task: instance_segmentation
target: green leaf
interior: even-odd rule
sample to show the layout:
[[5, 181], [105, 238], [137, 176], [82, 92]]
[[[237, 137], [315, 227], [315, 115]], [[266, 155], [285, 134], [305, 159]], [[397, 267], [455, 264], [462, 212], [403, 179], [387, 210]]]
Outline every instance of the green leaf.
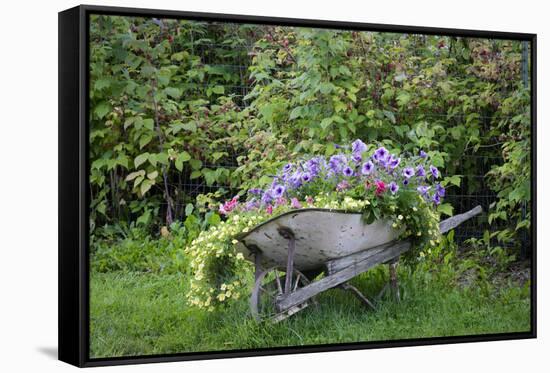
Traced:
[[168, 87], [164, 89], [165, 94], [175, 99], [179, 99], [181, 97], [182, 93], [180, 89], [172, 87]]
[[138, 170], [140, 171], [136, 171], [129, 174], [127, 176], [125, 179], [126, 181], [130, 181], [134, 179], [138, 176], [143, 176], [145, 175], [145, 171], [143, 170]]
[[95, 81], [94, 85], [94, 89], [99, 91], [110, 86], [111, 85], [111, 81], [112, 80], [103, 78], [104, 79], [99, 79]]
[[218, 94], [223, 94], [224, 92], [224, 86], [220, 85], [217, 85], [213, 87], [212, 86], [211, 90], [213, 93]]
[[148, 160], [150, 154], [147, 152], [137, 156], [134, 160], [134, 164], [135, 168], [137, 168]]
[[154, 183], [153, 181], [146, 179], [141, 183], [140, 187], [140, 191], [143, 197], [151, 188]]
[[196, 170], [192, 172], [190, 176], [190, 180], [191, 178], [192, 180], [197, 178], [201, 176], [202, 174], [200, 170]]
[[154, 170], [156, 171], [150, 172], [152, 173], [147, 174], [147, 178], [151, 180], [155, 180], [158, 176], [159, 175], [158, 171]]
[[153, 131], [154, 127], [154, 120], [150, 118], [148, 118], [143, 120], [143, 126], [148, 129], [152, 131]]
[[197, 170], [201, 168], [202, 166], [202, 161], [197, 159], [193, 159], [189, 161], [189, 162], [193, 170]]
[[191, 215], [194, 209], [194, 207], [192, 203], [188, 203], [186, 206], [185, 211], [186, 216], [187, 216]]
[[291, 120], [295, 119], [301, 116], [302, 108], [301, 106], [297, 106], [299, 107], [295, 107], [291, 112], [289, 118]]
[[111, 105], [105, 101], [103, 101], [99, 103], [99, 104], [95, 106], [94, 111], [94, 112], [99, 119], [103, 119], [111, 110]]
[[149, 222], [151, 218], [151, 210], [147, 209], [136, 221], [136, 224], [139, 225], [147, 225]]
[[332, 117], [328, 117], [330, 118], [325, 118], [321, 121], [320, 125], [323, 130], [325, 130], [331, 125], [333, 121]]
[[188, 152], [184, 151], [183, 151], [177, 156], [182, 159], [183, 162], [189, 161], [191, 158], [191, 157]]
[[183, 163], [181, 159], [179, 158], [181, 157], [176, 157], [175, 162], [175, 166], [178, 171], [182, 172], [183, 170]]
[[152, 140], [152, 136], [150, 135], [145, 135], [141, 137], [139, 141], [139, 148], [142, 149]]
[[221, 221], [221, 220], [220, 216], [216, 213], [212, 213], [206, 219], [209, 226], [214, 226], [220, 223]]
[[441, 213], [446, 215], [451, 216], [453, 215], [453, 206], [449, 203], [444, 203], [440, 205], [439, 205], [437, 209], [437, 211]]
[[411, 99], [411, 95], [408, 92], [402, 91], [400, 92], [399, 92], [396, 98], [399, 106], [404, 106], [408, 104]]

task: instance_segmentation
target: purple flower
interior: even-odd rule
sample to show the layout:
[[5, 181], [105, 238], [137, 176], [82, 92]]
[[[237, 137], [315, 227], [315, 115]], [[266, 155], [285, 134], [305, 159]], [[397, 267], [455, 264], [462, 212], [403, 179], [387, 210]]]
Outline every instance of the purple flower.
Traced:
[[255, 200], [255, 198], [253, 198], [245, 204], [245, 211], [249, 211], [255, 209], [257, 209], [259, 206], [259, 201]]
[[433, 177], [436, 179], [439, 177], [439, 173], [438, 169], [435, 166], [431, 165], [430, 167], [430, 171]]
[[385, 161], [389, 154], [388, 150], [384, 147], [380, 147], [375, 151], [374, 156], [373, 156], [375, 160], [380, 161]]
[[352, 153], [356, 154], [360, 154], [359, 155], [367, 150], [367, 146], [364, 142], [359, 139], [356, 139], [352, 144]]
[[405, 186], [409, 184], [409, 179], [405, 179], [404, 181], [403, 179], [403, 185]]
[[403, 169], [403, 176], [408, 179], [414, 175], [414, 169], [410, 167], [406, 167], [408, 168]]
[[396, 157], [395, 155], [391, 155], [388, 165], [392, 170], [396, 168], [400, 163], [400, 158]]
[[283, 173], [287, 173], [290, 172], [293, 166], [292, 163], [290, 163], [286, 164], [283, 168]]
[[301, 206], [300, 202], [297, 199], [297, 198], [292, 197], [294, 198], [291, 198], [291, 207], [295, 209], [299, 209], [303, 207]]
[[311, 177], [314, 177], [318, 175], [320, 171], [320, 159], [318, 158], [312, 158], [305, 163], [305, 167], [309, 172]]
[[417, 189], [418, 193], [423, 196], [427, 196], [428, 190], [431, 189], [427, 186], [426, 186], [420, 185], [422, 186], [418, 186]]
[[261, 199], [262, 203], [267, 204], [269, 204], [273, 199], [272, 190], [268, 190], [264, 192]]
[[362, 155], [359, 153], [354, 153], [352, 156], [352, 160], [357, 164], [361, 163], [362, 161]]
[[364, 175], [370, 175], [374, 170], [374, 165], [370, 160], [362, 165], [361, 172]]
[[439, 197], [445, 197], [445, 192], [446, 194], [445, 188], [439, 183], [437, 183], [435, 187], [436, 193]]
[[347, 180], [343, 180], [337, 185], [336, 190], [338, 191], [342, 191], [348, 189], [350, 186], [349, 182]]
[[274, 198], [278, 198], [282, 197], [285, 191], [285, 187], [282, 185], [277, 185], [272, 188], [272, 192], [271, 193]]
[[432, 200], [435, 205], [439, 205], [441, 201], [439, 194], [435, 193], [432, 198]]
[[262, 190], [258, 188], [253, 188], [249, 190], [248, 189], [248, 193], [254, 195], [260, 195], [262, 194]]
[[289, 182], [292, 188], [297, 188], [301, 186], [302, 184], [302, 173], [299, 171], [297, 171], [290, 177]]
[[416, 171], [416, 175], [419, 177], [425, 177], [426, 175], [426, 173], [424, 167], [422, 165], [418, 165]]
[[354, 172], [352, 168], [348, 166], [347, 166], [343, 169], [343, 173], [346, 177], [350, 177], [354, 175]]
[[286, 205], [287, 201], [286, 198], [282, 197], [280, 197], [275, 200], [275, 205], [277, 206]]
[[389, 189], [392, 194], [394, 195], [398, 192], [399, 188], [399, 186], [393, 180], [389, 185]]
[[330, 159], [328, 165], [332, 172], [336, 174], [340, 173], [347, 162], [347, 160], [345, 156], [341, 154], [337, 155], [333, 155]]
[[421, 150], [420, 150], [419, 154], [420, 158], [425, 158], [427, 157], [427, 153], [425, 151]]
[[302, 175], [302, 181], [306, 182], [306, 183], [312, 180], [312, 175], [308, 172], [304, 172]]

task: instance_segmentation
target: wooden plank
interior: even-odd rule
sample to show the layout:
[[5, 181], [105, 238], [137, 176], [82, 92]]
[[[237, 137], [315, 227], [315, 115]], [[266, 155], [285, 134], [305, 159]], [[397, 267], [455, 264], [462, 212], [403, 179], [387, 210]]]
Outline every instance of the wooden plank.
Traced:
[[302, 303], [314, 296], [324, 291], [337, 286], [345, 282], [377, 265], [400, 255], [410, 248], [410, 242], [406, 241], [401, 241], [373, 255], [362, 261], [356, 262], [344, 269], [338, 272], [323, 278], [321, 280], [314, 282], [307, 286], [299, 289], [297, 291], [283, 297], [278, 301], [278, 305], [281, 310], [285, 310]]
[[453, 216], [441, 222], [439, 226], [441, 233], [445, 233], [456, 227], [465, 221], [479, 214], [483, 211], [481, 206], [478, 205], [471, 210], [465, 213]]
[[352, 265], [362, 261], [378, 253], [391, 247], [396, 244], [396, 240], [388, 243], [377, 246], [373, 248], [369, 249], [327, 262], [326, 266], [329, 275], [333, 274], [346, 268]]

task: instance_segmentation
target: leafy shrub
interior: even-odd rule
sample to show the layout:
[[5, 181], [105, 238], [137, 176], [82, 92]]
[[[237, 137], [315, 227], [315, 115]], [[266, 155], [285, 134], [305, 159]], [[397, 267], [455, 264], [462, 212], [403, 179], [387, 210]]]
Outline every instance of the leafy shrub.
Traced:
[[[401, 152], [424, 148], [435, 166], [446, 169], [448, 187], [459, 186], [472, 193], [489, 181], [498, 197], [490, 212], [490, 220], [506, 224], [504, 229], [492, 233], [499, 244], [515, 244], [519, 235], [529, 230], [529, 152], [531, 148], [529, 128], [529, 93], [521, 78], [521, 42], [513, 41], [284, 27], [221, 24], [135, 17], [93, 16], [90, 23], [91, 109], [90, 153], [91, 215], [93, 227], [120, 222], [135, 222], [151, 231], [186, 217], [187, 206], [195, 203], [194, 196], [186, 193], [185, 182], [191, 181], [221, 190], [265, 187], [272, 181], [262, 173], [282, 166], [286, 159], [306, 154], [330, 156], [337, 152], [335, 144], [347, 143], [354, 138], [364, 138]], [[504, 161], [487, 175], [485, 181], [476, 177], [479, 173], [475, 158], [497, 157]], [[253, 87], [250, 91], [242, 90], [244, 85]]]

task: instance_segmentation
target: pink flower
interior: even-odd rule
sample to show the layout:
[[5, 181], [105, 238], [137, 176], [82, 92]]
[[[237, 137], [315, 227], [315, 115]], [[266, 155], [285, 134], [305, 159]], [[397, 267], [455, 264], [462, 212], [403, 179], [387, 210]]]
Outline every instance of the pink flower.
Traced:
[[349, 182], [346, 180], [344, 180], [338, 184], [336, 188], [337, 191], [342, 191], [349, 188], [350, 186]]
[[273, 207], [274, 206], [271, 205], [267, 206], [266, 211], [269, 215], [271, 215], [273, 211]]
[[385, 191], [386, 187], [385, 183], [383, 181], [379, 180], [380, 181], [376, 181], [376, 189], [375, 193], [376, 195], [380, 195]]
[[310, 205], [314, 203], [314, 199], [310, 196], [309, 195], [306, 199], [307, 204], [311, 204]]
[[298, 198], [292, 198], [291, 201], [291, 207], [295, 209], [299, 209], [303, 207], [301, 205], [300, 202], [296, 199]]
[[282, 205], [286, 205], [287, 201], [284, 197], [280, 197], [278, 198], [277, 198], [275, 203], [276, 205], [277, 206]]
[[222, 206], [221, 204], [219, 210], [220, 214], [225, 215], [229, 214], [238, 204], [238, 202], [239, 196], [234, 196], [230, 201], [226, 201]]

